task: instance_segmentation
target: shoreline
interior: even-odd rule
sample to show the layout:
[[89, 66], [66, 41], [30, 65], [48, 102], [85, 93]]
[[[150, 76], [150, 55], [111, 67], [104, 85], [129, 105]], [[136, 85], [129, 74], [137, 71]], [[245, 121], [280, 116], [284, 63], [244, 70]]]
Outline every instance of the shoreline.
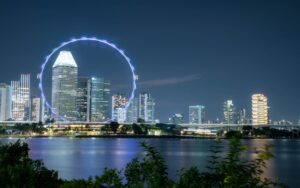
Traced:
[[[55, 135], [57, 136], [40, 135], [0, 135], [0, 139], [3, 138], [12, 139], [21, 138], [19, 139], [38, 138], [134, 138], [142, 138], [161, 139], [222, 139], [226, 140], [231, 138], [212, 136], [205, 136], [201, 135], [197, 136], [193, 135], [147, 135]], [[268, 137], [243, 137], [239, 139], [284, 139], [293, 140], [297, 140], [300, 138], [294, 138], [280, 137], [276, 138]]]

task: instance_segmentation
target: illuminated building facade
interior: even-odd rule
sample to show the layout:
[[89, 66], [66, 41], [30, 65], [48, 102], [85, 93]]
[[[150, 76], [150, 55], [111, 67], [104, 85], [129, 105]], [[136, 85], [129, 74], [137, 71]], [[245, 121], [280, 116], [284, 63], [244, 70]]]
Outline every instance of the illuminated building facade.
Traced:
[[112, 121], [114, 121], [121, 122], [121, 123], [126, 121], [126, 106], [127, 100], [124, 94], [114, 94], [112, 97]]
[[110, 82], [106, 81], [102, 78], [100, 78], [94, 77], [90, 78], [83, 77], [78, 79], [78, 83], [76, 103], [77, 113], [78, 117], [77, 118], [78, 121], [97, 122], [104, 122], [108, 120], [109, 118], [109, 110], [110, 86]]
[[21, 74], [21, 77], [19, 81], [13, 81], [11, 82], [12, 94], [12, 119], [18, 121], [26, 121], [30, 120], [30, 106], [31, 108], [30, 101], [30, 74]]
[[202, 105], [192, 105], [194, 106], [189, 106], [189, 124], [203, 124], [204, 122], [205, 111], [205, 107]]
[[12, 90], [10, 86], [3, 83], [1, 84], [0, 85], [0, 121], [4, 121], [8, 120], [12, 118], [12, 113], [11, 109], [12, 101]]
[[138, 100], [139, 99], [135, 98], [133, 99], [132, 99], [130, 104], [127, 110], [127, 115], [126, 122], [131, 123], [136, 123], [138, 119]]
[[144, 93], [146, 92], [139, 94], [139, 118], [143, 119], [146, 122], [151, 123], [155, 122], [154, 114], [155, 110], [155, 102], [154, 100], [149, 93]]
[[43, 122], [44, 120], [44, 103], [42, 102], [42, 98], [38, 97], [33, 97], [32, 101], [31, 114], [31, 120], [34, 121], [39, 122]]
[[173, 115], [169, 120], [170, 123], [175, 124], [180, 124], [184, 123], [184, 118], [182, 114], [178, 113], [177, 113]]
[[110, 95], [110, 82], [103, 79], [104, 78], [93, 77], [89, 79], [88, 90], [89, 101], [88, 106], [88, 113], [89, 121], [94, 122], [104, 122], [108, 120], [109, 118], [109, 113], [110, 101], [109, 103]]
[[252, 124], [255, 125], [264, 125], [268, 124], [268, 109], [269, 109], [268, 105], [268, 101], [267, 97], [262, 94], [256, 94], [252, 95]]
[[223, 123], [230, 124], [236, 124], [236, 120], [235, 107], [232, 100], [228, 100], [226, 101], [225, 101], [223, 106], [224, 120], [225, 122]]
[[77, 87], [76, 105], [77, 117], [77, 121], [88, 121], [88, 103], [89, 99], [88, 92], [89, 87], [88, 86], [89, 79], [86, 77], [80, 77], [78, 78]]
[[70, 51], [61, 51], [58, 56], [52, 68], [52, 110], [54, 113], [54, 119], [57, 121], [66, 120], [73, 121], [77, 119], [76, 105], [77, 87], [77, 80], [78, 70], [77, 65]]

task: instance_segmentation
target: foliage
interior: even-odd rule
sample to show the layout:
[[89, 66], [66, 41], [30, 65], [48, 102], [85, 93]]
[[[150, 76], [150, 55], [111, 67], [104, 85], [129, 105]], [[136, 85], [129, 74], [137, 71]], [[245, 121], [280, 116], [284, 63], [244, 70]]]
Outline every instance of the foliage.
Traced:
[[41, 187], [45, 188], [50, 187], [58, 187], [62, 181], [58, 177], [58, 173], [52, 170], [48, 170], [44, 165], [42, 161], [38, 160], [33, 160], [29, 158], [28, 153], [29, 149], [27, 144], [17, 141], [16, 143], [5, 145], [0, 147], [0, 187], [25, 187], [23, 188], [30, 187]]
[[105, 169], [101, 176], [91, 177], [87, 179], [61, 180], [58, 177], [57, 172], [46, 169], [41, 161], [33, 161], [28, 156], [28, 145], [19, 141], [13, 144], [1, 146], [0, 151], [0, 187], [39, 187], [86, 188], [110, 188], [114, 187], [119, 188], [143, 188], [141, 187], [154, 188], [160, 187], [169, 188], [199, 188], [216, 187], [233, 188], [238, 187], [249, 188], [256, 187], [260, 188], [277, 187], [287, 187], [278, 181], [273, 181], [266, 178], [262, 178], [263, 170], [266, 166], [265, 162], [273, 156], [270, 150], [270, 146], [266, 146], [264, 150], [256, 150], [256, 158], [248, 161], [243, 154], [248, 148], [241, 144], [239, 139], [233, 138], [230, 142], [227, 153], [221, 141], [217, 140], [211, 148], [207, 169], [201, 172], [197, 167], [192, 167], [188, 169], [181, 169], [179, 172], [179, 177], [177, 182], [170, 180], [167, 173], [167, 167], [163, 158], [154, 148], [146, 143], [140, 143], [144, 150], [144, 156], [141, 158], [135, 158], [125, 167], [124, 172], [113, 169]]

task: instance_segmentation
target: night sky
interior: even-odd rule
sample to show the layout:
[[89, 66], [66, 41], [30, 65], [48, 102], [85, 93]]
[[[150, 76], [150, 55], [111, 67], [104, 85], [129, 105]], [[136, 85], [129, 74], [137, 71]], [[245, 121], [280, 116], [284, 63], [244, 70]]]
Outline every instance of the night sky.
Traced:
[[[232, 99], [238, 108], [245, 107], [250, 118], [251, 97], [252, 93], [263, 93], [269, 98], [270, 118], [274, 120], [285, 119], [296, 121], [300, 115], [300, 78], [299, 74], [300, 66], [300, 1], [253, 0], [245, 1], [161, 1], [87, 1], [61, 1], [27, 1], [1, 0], [0, 5], [0, 63], [1, 67], [0, 82], [10, 83], [11, 80], [18, 80], [21, 73], [29, 73], [35, 78], [45, 57], [55, 47], [73, 37], [88, 36], [94, 36], [115, 43], [118, 47], [122, 48], [131, 59], [139, 76], [138, 92], [145, 91], [151, 93], [156, 100], [156, 117], [164, 121], [174, 113], [183, 113], [187, 122], [188, 106], [200, 104], [206, 106], [207, 119], [223, 118], [222, 105], [225, 100]], [[128, 93], [130, 89], [130, 73], [122, 58], [111, 49], [93, 44], [84, 43], [68, 47], [72, 52], [79, 65], [79, 74], [87, 76], [101, 76], [112, 81], [114, 91], [123, 90]], [[37, 80], [33, 84], [35, 94], [37, 94]], [[51, 71], [50, 64], [47, 71]]]

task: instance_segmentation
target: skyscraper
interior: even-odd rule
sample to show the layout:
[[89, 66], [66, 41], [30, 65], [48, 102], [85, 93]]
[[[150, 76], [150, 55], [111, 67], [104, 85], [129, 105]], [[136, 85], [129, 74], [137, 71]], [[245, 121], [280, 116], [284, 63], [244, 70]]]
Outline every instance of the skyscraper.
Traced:
[[63, 120], [70, 120], [68, 121], [76, 120], [77, 115], [76, 108], [77, 83], [78, 66], [77, 65], [70, 51], [61, 51], [58, 56], [52, 68], [52, 110], [54, 113], [54, 119], [58, 121]]
[[123, 122], [127, 121], [126, 120], [126, 106], [127, 100], [124, 94], [114, 94], [112, 97], [112, 121]]
[[236, 122], [235, 111], [235, 107], [232, 100], [229, 100], [225, 101], [223, 106], [224, 118], [226, 124], [235, 124]]
[[252, 124], [255, 125], [264, 125], [268, 124], [268, 109], [269, 109], [268, 105], [268, 101], [267, 97], [262, 94], [253, 94], [252, 97]]
[[88, 107], [89, 101], [90, 99], [88, 89], [89, 91], [89, 78], [85, 77], [80, 77], [78, 78], [77, 89], [76, 105], [77, 115], [77, 120], [80, 121], [87, 121], [89, 120], [88, 115]]
[[189, 106], [189, 124], [203, 124], [204, 120], [205, 112], [204, 113], [205, 107], [201, 105], [195, 105], [193, 106]]
[[146, 122], [152, 123], [155, 122], [154, 114], [155, 110], [155, 104], [154, 100], [149, 93], [147, 93], [143, 92], [145, 93], [140, 93], [139, 98], [139, 118], [143, 119]]
[[80, 121], [97, 122], [104, 122], [108, 120], [109, 118], [109, 109], [110, 87], [110, 82], [107, 81], [102, 78], [92, 77], [93, 78], [82, 77], [78, 79], [78, 83], [76, 103], [78, 118], [76, 118]]
[[13, 81], [11, 82], [12, 94], [12, 119], [19, 121], [26, 121], [30, 120], [30, 106], [31, 108], [30, 101], [30, 74], [21, 74], [21, 79], [18, 81]]
[[90, 98], [89, 105], [89, 113], [90, 121], [95, 122], [103, 122], [108, 120], [109, 118], [109, 110], [110, 86], [110, 82], [106, 81], [103, 78], [93, 77], [89, 80], [89, 90], [88, 90]]
[[10, 86], [3, 83], [1, 84], [0, 85], [0, 121], [5, 121], [12, 118], [12, 113], [11, 109], [12, 101], [12, 90]]
[[138, 100], [139, 99], [135, 98], [133, 99], [132, 99], [129, 106], [127, 110], [127, 115], [126, 122], [131, 123], [136, 123], [138, 119]]
[[31, 114], [31, 120], [34, 121], [39, 122], [43, 122], [44, 120], [44, 107], [43, 103], [42, 98], [38, 97], [33, 97], [32, 101]]
[[240, 124], [246, 124], [247, 123], [246, 114], [246, 109], [242, 108], [243, 109], [240, 109], [237, 115], [237, 123]]

